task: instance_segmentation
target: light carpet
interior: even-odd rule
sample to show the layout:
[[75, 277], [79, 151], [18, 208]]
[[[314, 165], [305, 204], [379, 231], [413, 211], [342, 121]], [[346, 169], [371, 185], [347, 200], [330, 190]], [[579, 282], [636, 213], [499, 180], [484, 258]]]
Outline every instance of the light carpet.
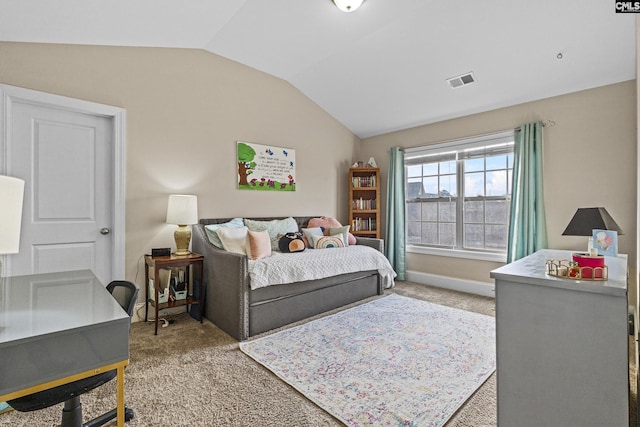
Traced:
[[495, 371], [495, 319], [489, 316], [443, 306], [397, 295], [391, 295], [356, 307], [254, 340], [240, 343], [241, 350], [344, 423], [351, 426], [379, 425], [412, 426], [442, 426], [473, 393]]

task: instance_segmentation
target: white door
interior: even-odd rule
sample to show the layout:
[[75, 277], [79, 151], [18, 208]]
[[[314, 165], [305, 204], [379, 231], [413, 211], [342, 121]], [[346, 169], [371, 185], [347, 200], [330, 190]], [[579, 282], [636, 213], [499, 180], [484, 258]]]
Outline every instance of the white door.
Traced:
[[115, 201], [117, 185], [114, 148], [116, 132], [115, 117], [81, 109], [69, 107], [67, 98], [37, 93], [38, 97], [46, 97], [48, 102], [37, 102], [17, 96], [13, 97], [5, 113], [6, 129], [5, 153], [6, 173], [26, 180], [20, 248], [19, 254], [7, 256], [6, 275], [16, 275], [86, 269], [92, 270], [104, 285], [115, 278], [123, 279], [124, 250], [118, 250], [124, 233], [124, 224], [118, 224], [116, 211], [124, 205]]

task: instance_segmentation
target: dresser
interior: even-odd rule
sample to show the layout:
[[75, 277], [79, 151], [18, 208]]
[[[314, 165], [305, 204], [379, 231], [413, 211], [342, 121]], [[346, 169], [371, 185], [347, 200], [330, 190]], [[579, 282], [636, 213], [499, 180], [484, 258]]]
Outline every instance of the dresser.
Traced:
[[606, 257], [605, 263], [608, 268], [608, 281], [591, 281], [567, 279], [546, 275], [546, 260], [571, 260], [571, 251], [541, 250], [531, 255], [492, 271], [491, 276], [495, 281], [496, 303], [498, 427], [587, 426], [627, 427], [629, 423], [629, 389], [627, 273], [627, 256]]

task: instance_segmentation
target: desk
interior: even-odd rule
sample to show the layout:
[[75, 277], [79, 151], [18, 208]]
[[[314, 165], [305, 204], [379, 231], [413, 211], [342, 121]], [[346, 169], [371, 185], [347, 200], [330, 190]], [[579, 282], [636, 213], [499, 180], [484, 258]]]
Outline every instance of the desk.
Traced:
[[128, 364], [129, 350], [129, 317], [90, 270], [9, 277], [0, 279], [0, 351], [2, 362], [0, 366], [0, 401], [6, 401], [115, 369], [117, 370], [117, 391], [118, 427], [124, 426], [124, 367]]
[[608, 281], [573, 280], [546, 275], [546, 260], [571, 260], [571, 252], [545, 249], [492, 271], [491, 275], [496, 281], [497, 385], [498, 426], [537, 427], [541, 426], [586, 427], [616, 426], [628, 427], [629, 389], [627, 279], [627, 256], [604, 257], [608, 269]]

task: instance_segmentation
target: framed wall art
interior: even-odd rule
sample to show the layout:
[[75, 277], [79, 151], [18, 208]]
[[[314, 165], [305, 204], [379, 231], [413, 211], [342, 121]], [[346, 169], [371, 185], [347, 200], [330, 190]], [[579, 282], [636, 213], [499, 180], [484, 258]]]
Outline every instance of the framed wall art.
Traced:
[[286, 148], [237, 141], [237, 163], [238, 189], [243, 190], [272, 191], [295, 191], [296, 187], [295, 176], [295, 150]]

